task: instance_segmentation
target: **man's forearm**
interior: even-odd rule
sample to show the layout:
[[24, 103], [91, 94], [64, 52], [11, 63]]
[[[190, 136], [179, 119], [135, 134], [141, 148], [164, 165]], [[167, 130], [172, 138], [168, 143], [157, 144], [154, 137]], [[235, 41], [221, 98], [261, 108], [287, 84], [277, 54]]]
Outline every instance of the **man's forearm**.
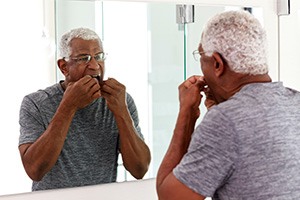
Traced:
[[127, 112], [122, 112], [122, 115], [116, 116], [117, 125], [120, 133], [120, 149], [125, 167], [135, 178], [139, 179], [143, 178], [143, 177], [148, 170], [149, 165], [151, 158], [150, 151], [148, 147], [142, 139], [138, 135], [134, 126], [133, 121], [130, 115], [128, 109]]

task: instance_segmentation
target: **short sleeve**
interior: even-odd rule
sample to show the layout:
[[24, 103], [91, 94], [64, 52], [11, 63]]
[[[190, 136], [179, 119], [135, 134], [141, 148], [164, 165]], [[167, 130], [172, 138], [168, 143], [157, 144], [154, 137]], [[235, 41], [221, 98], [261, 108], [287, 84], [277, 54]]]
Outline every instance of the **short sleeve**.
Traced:
[[127, 93], [127, 103], [130, 114], [134, 123], [134, 126], [137, 131], [138, 134], [141, 139], [144, 140], [144, 136], [142, 134], [141, 129], [139, 125], [139, 120], [138, 111], [134, 101], [130, 94]]
[[237, 153], [237, 147], [234, 127], [228, 118], [216, 109], [211, 109], [205, 116], [204, 118], [193, 134], [191, 142], [187, 152], [177, 167], [173, 171], [176, 178], [188, 187], [200, 194], [208, 197], [212, 197], [216, 190], [224, 184], [230, 177], [234, 170]]
[[23, 99], [20, 110], [19, 116], [20, 134], [19, 141], [19, 145], [27, 143], [32, 143], [38, 139], [38, 138], [45, 130], [41, 116], [38, 114], [40, 113], [37, 105], [27, 96], [26, 95]]

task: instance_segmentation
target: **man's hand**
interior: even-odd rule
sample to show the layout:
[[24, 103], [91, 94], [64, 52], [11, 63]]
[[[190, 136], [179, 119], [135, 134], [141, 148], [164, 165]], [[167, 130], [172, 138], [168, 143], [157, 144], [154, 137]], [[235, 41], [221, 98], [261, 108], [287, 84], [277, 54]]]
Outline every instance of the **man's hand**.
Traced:
[[126, 88], [123, 84], [119, 83], [116, 79], [111, 78], [107, 79], [109, 80], [103, 81], [103, 84], [101, 88], [101, 94], [106, 100], [109, 108], [113, 113], [117, 113], [125, 109], [127, 109], [126, 96]]
[[201, 102], [202, 96], [200, 93], [203, 91], [206, 85], [205, 81], [203, 76], [192, 76], [189, 78], [179, 86], [179, 94], [180, 108], [186, 109], [185, 108], [191, 109], [189, 108], [191, 108], [196, 111], [197, 117], [199, 117], [200, 113], [199, 106]]
[[63, 101], [67, 102], [68, 105], [76, 107], [74, 108], [76, 109], [80, 109], [85, 107], [95, 100], [101, 96], [100, 90], [100, 86], [97, 80], [88, 75], [87, 75], [75, 82], [71, 82], [68, 84], [63, 97]]

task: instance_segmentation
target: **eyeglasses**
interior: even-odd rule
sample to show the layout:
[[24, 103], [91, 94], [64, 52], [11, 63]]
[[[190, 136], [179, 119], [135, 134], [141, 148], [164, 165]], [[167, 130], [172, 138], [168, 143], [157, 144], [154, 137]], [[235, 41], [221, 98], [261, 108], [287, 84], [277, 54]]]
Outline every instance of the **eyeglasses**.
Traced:
[[86, 64], [90, 62], [93, 57], [96, 61], [97, 62], [104, 62], [106, 58], [107, 54], [103, 52], [102, 52], [100, 53], [99, 53], [94, 56], [88, 55], [84, 55], [76, 57], [66, 57], [63, 59], [69, 59], [69, 58], [79, 64]]
[[192, 53], [195, 60], [198, 61], [200, 60], [202, 54], [207, 53], [204, 51], [199, 52], [198, 50], [194, 50]]

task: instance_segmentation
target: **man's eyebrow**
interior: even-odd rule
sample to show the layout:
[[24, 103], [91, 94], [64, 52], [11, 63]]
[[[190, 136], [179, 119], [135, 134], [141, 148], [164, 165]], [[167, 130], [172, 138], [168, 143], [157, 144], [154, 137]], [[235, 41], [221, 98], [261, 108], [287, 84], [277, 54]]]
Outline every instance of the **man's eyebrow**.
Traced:
[[81, 54], [77, 54], [77, 55], [73, 57], [75, 57], [88, 56], [90, 54], [82, 53]]

